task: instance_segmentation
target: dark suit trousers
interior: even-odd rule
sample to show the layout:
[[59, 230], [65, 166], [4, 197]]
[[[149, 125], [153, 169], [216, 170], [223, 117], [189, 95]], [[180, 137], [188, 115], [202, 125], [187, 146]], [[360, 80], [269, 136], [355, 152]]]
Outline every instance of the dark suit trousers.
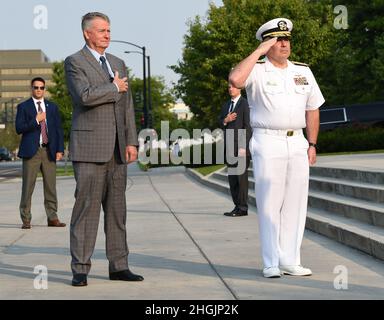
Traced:
[[116, 146], [115, 152], [110, 162], [102, 163], [73, 162], [74, 171], [76, 180], [75, 203], [72, 214], [70, 230], [70, 246], [72, 259], [71, 266], [73, 274], [83, 273], [88, 274], [91, 267], [91, 257], [94, 250], [97, 234], [99, 222], [101, 206], [103, 207], [104, 215], [104, 230], [106, 237], [106, 254], [109, 261], [109, 272], [115, 272], [120, 271], [128, 268], [128, 248], [126, 236], [126, 200], [125, 196], [127, 177], [127, 165], [121, 162], [117, 147]]
[[56, 163], [49, 160], [48, 149], [40, 147], [32, 158], [28, 159], [23, 159], [22, 164], [22, 194], [19, 208], [20, 214], [22, 220], [29, 221], [32, 219], [31, 210], [31, 200], [35, 185], [38, 173], [41, 172], [43, 177], [44, 199], [44, 203], [47, 219], [52, 220], [57, 219], [57, 204], [56, 181]]
[[232, 199], [235, 206], [244, 211], [248, 210], [248, 168], [250, 164], [250, 158], [248, 155], [246, 158], [246, 169], [244, 173], [240, 175], [228, 175], [228, 180], [229, 182]]

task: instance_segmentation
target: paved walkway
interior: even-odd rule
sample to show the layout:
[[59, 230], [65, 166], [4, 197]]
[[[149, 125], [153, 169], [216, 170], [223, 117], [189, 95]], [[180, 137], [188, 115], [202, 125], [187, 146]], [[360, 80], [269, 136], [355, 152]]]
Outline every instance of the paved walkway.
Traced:
[[[0, 299], [188, 299], [215, 299], [222, 300], [245, 299], [384, 299], [384, 263], [369, 256], [306, 230], [302, 248], [302, 261], [304, 265], [310, 267], [314, 274], [309, 277], [299, 277], [285, 276], [279, 279], [266, 279], [262, 277], [257, 217], [252, 207], [249, 216], [237, 218], [224, 217], [222, 213], [233, 206], [229, 197], [203, 186], [191, 179], [177, 168], [169, 170], [155, 170], [149, 174], [141, 172], [134, 166], [130, 166], [129, 188], [127, 192], [128, 214], [127, 224], [130, 253], [129, 260], [131, 269], [145, 277], [145, 281], [138, 283], [108, 281], [108, 263], [105, 256], [105, 239], [101, 222], [87, 287], [75, 288], [70, 285], [71, 279], [69, 245], [69, 228], [47, 228], [43, 207], [42, 182], [37, 182], [32, 204], [32, 230], [21, 230], [18, 211], [21, 188], [20, 179], [0, 183], [1, 206], [0, 223]], [[74, 200], [73, 196], [75, 185], [73, 178], [59, 178], [57, 186], [59, 197], [60, 219], [69, 224]], [[34, 290], [34, 268], [37, 264], [48, 267], [48, 290]], [[347, 270], [348, 290], [336, 290], [333, 283], [338, 275], [333, 272], [338, 265]]]
[[362, 170], [381, 172], [384, 172], [384, 153], [376, 153], [374, 154], [364, 154], [344, 155], [322, 156], [318, 156], [317, 165], [321, 166], [339, 168], [344, 168]]

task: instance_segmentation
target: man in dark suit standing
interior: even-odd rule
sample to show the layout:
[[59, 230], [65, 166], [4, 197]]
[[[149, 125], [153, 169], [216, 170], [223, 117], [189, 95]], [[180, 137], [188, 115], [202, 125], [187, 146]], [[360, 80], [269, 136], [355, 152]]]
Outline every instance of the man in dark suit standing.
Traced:
[[[238, 175], [236, 174], [228, 174], [228, 177], [232, 198], [235, 205], [234, 209], [230, 212], [225, 212], [224, 215], [233, 217], [242, 216], [246, 216], [248, 213], [248, 169], [250, 161], [249, 141], [251, 137], [251, 131], [249, 113], [249, 108], [247, 100], [241, 96], [241, 90], [236, 88], [229, 83], [228, 86], [228, 91], [231, 99], [223, 105], [219, 119], [219, 124], [227, 134], [227, 130], [234, 130], [234, 140], [230, 139], [225, 139], [225, 145], [227, 150], [228, 144], [233, 143], [234, 157], [246, 157], [245, 162], [245, 172]], [[240, 139], [239, 129], [245, 130], [246, 138], [245, 136], [246, 144], [247, 145], [242, 147], [239, 143]], [[230, 162], [226, 156], [226, 161], [229, 168], [233, 168], [237, 165]]]
[[123, 60], [105, 52], [110, 42], [110, 20], [104, 13], [92, 12], [82, 17], [82, 29], [86, 45], [78, 52], [66, 58], [65, 67], [67, 86], [73, 102], [73, 113], [70, 143], [70, 157], [73, 163], [76, 182], [75, 203], [72, 214], [70, 233], [70, 243], [72, 260], [71, 265], [73, 275], [72, 286], [86, 286], [97, 234], [101, 205], [104, 212], [104, 229], [106, 236], [106, 254], [109, 261], [109, 280], [142, 281], [144, 277], [132, 273], [128, 267], [128, 249], [126, 237], [126, 200], [125, 195], [127, 179], [127, 164], [136, 160], [138, 143], [132, 97], [127, 80], [127, 69]]
[[18, 105], [16, 119], [16, 132], [22, 135], [18, 156], [23, 159], [22, 176], [22, 194], [19, 208], [22, 221], [22, 229], [31, 229], [31, 198], [33, 193], [38, 172], [41, 171], [43, 177], [44, 195], [44, 202], [48, 226], [55, 227], [64, 227], [65, 223], [60, 222], [57, 215], [56, 170], [56, 161], [62, 159], [64, 148], [63, 133], [59, 111], [57, 106], [53, 103], [44, 99], [45, 89], [45, 80], [40, 77], [36, 77], [31, 81], [32, 93], [32, 97]]

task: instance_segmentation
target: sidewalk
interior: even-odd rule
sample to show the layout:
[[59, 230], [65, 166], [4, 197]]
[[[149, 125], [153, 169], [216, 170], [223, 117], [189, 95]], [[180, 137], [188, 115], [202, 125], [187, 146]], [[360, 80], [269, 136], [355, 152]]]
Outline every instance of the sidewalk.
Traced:
[[[283, 276], [279, 279], [266, 279], [262, 277], [257, 218], [255, 208], [251, 208], [249, 216], [237, 218], [223, 217], [223, 212], [232, 208], [232, 203], [229, 197], [198, 184], [177, 168], [163, 173], [160, 169], [149, 173], [140, 172], [135, 166], [130, 166], [127, 196], [128, 211], [127, 226], [128, 230], [129, 262], [132, 271], [145, 276], [145, 281], [133, 283], [108, 280], [108, 263], [105, 256], [105, 241], [102, 217], [87, 287], [75, 288], [71, 286], [69, 242], [69, 223], [74, 200], [75, 182], [73, 178], [59, 178], [57, 185], [59, 197], [59, 218], [68, 224], [66, 228], [47, 228], [43, 204], [42, 181], [37, 182], [32, 203], [32, 230], [21, 230], [18, 211], [21, 188], [21, 179], [0, 183], [0, 191], [2, 202], [0, 218], [0, 299], [162, 299], [166, 300], [183, 299], [215, 299], [222, 300], [245, 299], [384, 299], [384, 262], [306, 230], [302, 248], [302, 263], [312, 269], [314, 276], [306, 277]], [[36, 290], [33, 286], [35, 275], [33, 271], [36, 264], [48, 267], [48, 290]], [[333, 273], [335, 266], [345, 266], [348, 271], [348, 290], [338, 290], [334, 289], [334, 281], [338, 274]]]
[[361, 170], [381, 172], [384, 172], [384, 153], [375, 153], [373, 154], [363, 154], [343, 155], [321, 156], [321, 155], [317, 157], [317, 166], [340, 168], [352, 169]]

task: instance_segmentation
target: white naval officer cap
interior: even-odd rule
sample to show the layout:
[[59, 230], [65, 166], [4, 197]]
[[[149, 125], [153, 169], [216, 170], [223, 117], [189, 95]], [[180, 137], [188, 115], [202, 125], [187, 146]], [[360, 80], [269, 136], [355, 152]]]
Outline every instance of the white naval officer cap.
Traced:
[[263, 41], [268, 37], [290, 37], [291, 35], [291, 31], [293, 28], [293, 24], [289, 19], [283, 18], [276, 18], [274, 19], [269, 21], [264, 24], [257, 30], [256, 37], [258, 40]]

